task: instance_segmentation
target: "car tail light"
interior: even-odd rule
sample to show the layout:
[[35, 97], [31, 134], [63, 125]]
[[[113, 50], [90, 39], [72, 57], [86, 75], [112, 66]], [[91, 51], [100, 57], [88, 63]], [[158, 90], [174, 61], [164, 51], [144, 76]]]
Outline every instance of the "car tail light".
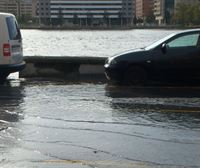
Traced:
[[10, 48], [10, 44], [6, 43], [4, 44], [3, 45], [3, 56], [8, 57], [6, 56], [11, 56]]

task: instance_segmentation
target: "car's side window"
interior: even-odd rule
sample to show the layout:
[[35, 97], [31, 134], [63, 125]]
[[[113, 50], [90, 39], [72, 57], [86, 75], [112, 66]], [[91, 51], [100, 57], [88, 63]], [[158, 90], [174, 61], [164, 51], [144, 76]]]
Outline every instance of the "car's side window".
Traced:
[[171, 41], [167, 44], [169, 48], [185, 47], [197, 47], [199, 36], [199, 34], [197, 33], [195, 34], [191, 34], [182, 36], [175, 39]]

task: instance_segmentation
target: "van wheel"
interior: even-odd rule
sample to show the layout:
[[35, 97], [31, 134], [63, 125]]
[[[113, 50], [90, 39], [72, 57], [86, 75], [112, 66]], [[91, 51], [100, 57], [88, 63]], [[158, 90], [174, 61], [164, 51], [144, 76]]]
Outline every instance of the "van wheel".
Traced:
[[0, 73], [0, 84], [4, 84], [6, 80], [6, 78], [7, 78], [9, 74], [5, 73], [1, 74], [3, 73]]
[[130, 85], [144, 85], [146, 82], [146, 71], [144, 70], [145, 69], [139, 66], [133, 66], [129, 68], [128, 69], [125, 73], [124, 76], [124, 83]]

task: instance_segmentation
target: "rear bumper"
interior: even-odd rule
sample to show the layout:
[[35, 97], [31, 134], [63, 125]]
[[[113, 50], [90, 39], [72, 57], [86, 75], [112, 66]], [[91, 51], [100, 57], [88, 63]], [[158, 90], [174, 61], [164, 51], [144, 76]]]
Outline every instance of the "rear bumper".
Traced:
[[18, 64], [6, 65], [0, 65], [0, 73], [3, 74], [8, 74], [20, 71], [24, 69], [26, 64], [24, 61]]

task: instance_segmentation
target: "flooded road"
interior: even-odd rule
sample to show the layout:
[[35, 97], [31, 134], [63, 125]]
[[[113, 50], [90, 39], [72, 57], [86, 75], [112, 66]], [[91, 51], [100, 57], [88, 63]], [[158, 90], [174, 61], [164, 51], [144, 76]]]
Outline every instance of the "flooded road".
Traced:
[[0, 167], [5, 168], [15, 167], [18, 168], [26, 167], [53, 168], [57, 167], [82, 168], [141, 168], [145, 167], [152, 168], [185, 168], [200, 167], [200, 87], [149, 87], [143, 88], [125, 87], [119, 87], [101, 83], [72, 83], [64, 81], [54, 80], [22, 80], [14, 79], [9, 81], [4, 85], [0, 87]]

